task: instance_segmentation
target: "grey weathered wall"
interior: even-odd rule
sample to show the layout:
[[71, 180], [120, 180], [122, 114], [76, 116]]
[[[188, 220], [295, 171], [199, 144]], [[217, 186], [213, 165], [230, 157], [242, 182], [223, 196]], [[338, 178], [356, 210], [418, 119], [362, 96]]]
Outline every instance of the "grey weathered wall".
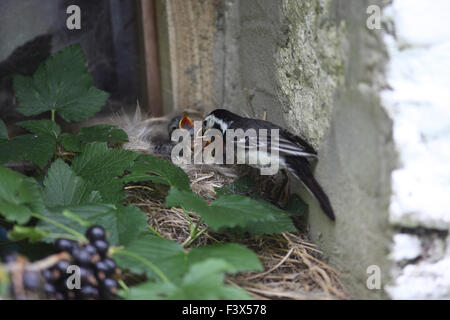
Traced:
[[283, 1], [261, 0], [226, 0], [217, 17], [218, 23], [214, 59], [216, 79], [215, 86], [216, 104], [241, 114], [260, 118], [266, 110], [268, 120], [287, 127], [306, 138], [319, 150], [319, 161], [315, 174], [329, 195], [337, 216], [337, 223], [330, 222], [311, 198], [299, 185], [295, 188], [310, 204], [309, 226], [312, 239], [317, 242], [332, 264], [338, 267], [352, 296], [356, 298], [377, 298], [385, 296], [383, 290], [368, 290], [366, 285], [368, 265], [378, 265], [382, 271], [382, 281], [387, 278], [389, 267], [387, 255], [391, 232], [387, 219], [390, 193], [390, 173], [397, 164], [392, 139], [392, 125], [379, 100], [379, 92], [385, 87], [384, 67], [388, 57], [381, 37], [383, 31], [366, 29], [366, 10], [369, 4], [383, 5], [382, 1], [342, 0]]

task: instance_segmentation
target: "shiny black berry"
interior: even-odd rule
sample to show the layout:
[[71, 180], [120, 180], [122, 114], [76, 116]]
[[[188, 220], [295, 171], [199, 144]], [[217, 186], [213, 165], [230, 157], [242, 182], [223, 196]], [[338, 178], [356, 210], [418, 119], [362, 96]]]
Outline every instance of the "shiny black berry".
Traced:
[[97, 273], [97, 274], [102, 273], [104, 274], [102, 275], [108, 275], [110, 270], [108, 266], [104, 261], [101, 260], [96, 263], [95, 264], [95, 269]]
[[51, 282], [55, 280], [55, 278], [51, 269], [46, 269], [42, 271], [42, 275], [45, 280], [49, 282]]
[[31, 290], [38, 290], [41, 284], [40, 274], [38, 272], [32, 271], [25, 271], [23, 275], [23, 284], [26, 289]]
[[55, 245], [59, 253], [60, 252], [71, 252], [73, 248], [75, 242], [67, 239], [60, 238], [56, 240]]
[[67, 270], [70, 265], [70, 262], [67, 260], [61, 260], [55, 265], [55, 269], [59, 271], [63, 276], [67, 274]]
[[73, 250], [72, 255], [76, 263], [77, 264], [81, 266], [86, 266], [90, 264], [92, 255], [86, 250], [83, 248], [78, 248]]
[[106, 241], [102, 240], [97, 240], [92, 243], [95, 247], [96, 248], [98, 253], [103, 257], [106, 256], [107, 253], [109, 248], [109, 244]]
[[107, 257], [103, 259], [103, 261], [107, 266], [108, 268], [107, 275], [109, 275], [113, 274], [116, 268], [116, 263], [110, 258]]
[[50, 283], [45, 283], [44, 286], [44, 291], [48, 296], [52, 296], [56, 294], [56, 289], [54, 285]]
[[83, 285], [80, 291], [80, 298], [85, 299], [94, 299], [98, 298], [99, 294], [99, 293], [98, 289], [92, 286], [88, 285]]
[[86, 230], [86, 237], [88, 238], [90, 242], [93, 242], [97, 240], [105, 240], [106, 238], [106, 233], [104, 229], [100, 226], [92, 226]]
[[117, 294], [118, 289], [118, 285], [117, 281], [111, 278], [105, 278], [101, 283], [101, 285], [100, 286], [102, 295], [106, 298], [110, 298], [115, 295]]
[[86, 244], [83, 248], [90, 254], [92, 255], [90, 256], [97, 254], [97, 250], [96, 247], [91, 244]]
[[95, 286], [97, 285], [97, 281], [93, 272], [91, 269], [83, 267], [81, 267], [80, 270], [80, 280], [82, 284], [89, 284]]

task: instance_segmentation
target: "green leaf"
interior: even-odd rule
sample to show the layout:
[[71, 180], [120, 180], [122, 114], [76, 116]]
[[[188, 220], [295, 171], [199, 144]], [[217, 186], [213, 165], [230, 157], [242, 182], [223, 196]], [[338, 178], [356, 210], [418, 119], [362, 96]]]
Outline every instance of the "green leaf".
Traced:
[[45, 204], [49, 207], [68, 206], [72, 206], [89, 203], [100, 202], [101, 198], [97, 192], [91, 189], [91, 187], [80, 177], [76, 176], [70, 167], [61, 159], [57, 159], [52, 165], [48, 171], [43, 183], [44, 185], [43, 196]]
[[42, 135], [48, 135], [56, 139], [61, 132], [61, 129], [59, 125], [53, 121], [49, 120], [27, 120], [29, 121], [25, 121], [17, 123], [19, 126], [27, 130], [32, 133]]
[[64, 133], [60, 135], [58, 140], [61, 144], [67, 151], [74, 152], [81, 152], [82, 147], [82, 143], [79, 137], [73, 134], [68, 133]]
[[[135, 207], [129, 206], [130, 207], [118, 206], [117, 208], [108, 204], [90, 204], [88, 205], [82, 205], [71, 207], [60, 207], [48, 209], [44, 216], [45, 217], [71, 228], [80, 233], [84, 234], [86, 229], [91, 225], [100, 225], [104, 227], [108, 234], [108, 241], [111, 245], [124, 246], [135, 240], [141, 234], [147, 230], [147, 223], [145, 213]], [[42, 229], [52, 233], [62, 233], [61, 229], [54, 225], [46, 221], [39, 221], [38, 226]]]
[[[46, 209], [42, 216], [46, 218], [68, 227], [80, 233], [84, 234], [86, 227], [73, 220], [72, 218], [63, 214], [63, 210], [67, 210], [81, 219], [91, 222], [93, 225], [100, 218], [106, 215], [110, 215], [111, 210], [115, 210], [115, 206], [108, 204], [89, 204], [85, 205], [81, 205], [72, 207], [58, 207]], [[65, 231], [53, 224], [44, 220], [40, 220], [37, 225], [41, 229], [51, 233], [64, 233]], [[46, 239], [50, 241], [54, 239]]]
[[100, 110], [108, 98], [108, 94], [92, 86], [93, 79], [87, 70], [85, 58], [79, 45], [72, 45], [57, 53], [48, 59], [40, 66], [32, 77], [28, 77], [19, 75], [14, 76], [13, 83], [14, 90], [19, 102], [18, 110], [26, 116], [36, 115], [49, 110], [56, 110], [63, 119], [69, 122], [86, 120]]
[[[178, 281], [187, 270], [187, 264], [186, 255], [182, 246], [174, 241], [163, 239], [146, 232], [126, 246], [125, 245], [125, 250], [133, 253], [149, 261], [163, 272], [167, 277], [173, 281]], [[144, 273], [153, 278], [157, 278], [154, 272], [147, 266], [143, 263], [136, 260], [128, 256], [122, 255], [119, 252], [113, 256], [117, 264], [122, 268], [126, 268], [135, 273]]]
[[37, 213], [41, 214], [45, 212], [45, 208], [39, 186], [33, 178], [26, 177], [21, 174], [9, 169], [0, 166], [0, 213], [9, 221], [14, 221], [22, 224], [27, 222], [30, 218], [32, 213]]
[[219, 244], [194, 248], [188, 253], [188, 260], [190, 265], [197, 263], [210, 258], [222, 259], [230, 265], [228, 272], [233, 273], [247, 271], [262, 271], [263, 269], [258, 257], [254, 252], [243, 246], [235, 243], [227, 243], [225, 244]]
[[[252, 194], [252, 198], [256, 197], [255, 201], [258, 201], [261, 205], [265, 206], [270, 210], [275, 207], [274, 213], [275, 221], [271, 222], [272, 223], [256, 222], [245, 227], [237, 227], [232, 230], [241, 233], [247, 232], [251, 234], [275, 234], [288, 231], [293, 233], [296, 229], [292, 222], [290, 216], [295, 216], [304, 215], [307, 211], [308, 207], [297, 195], [291, 195], [288, 205], [284, 210], [280, 210], [264, 200], [259, 198], [257, 194]], [[216, 193], [220, 196], [246, 192], [253, 187], [255, 182], [247, 176], [245, 176], [221, 188], [216, 188]]]
[[8, 237], [13, 241], [19, 241], [25, 239], [29, 239], [31, 243], [34, 243], [39, 241], [48, 236], [49, 234], [47, 231], [43, 230], [33, 227], [29, 227], [17, 225], [15, 225], [13, 229], [9, 232], [8, 233]]
[[[182, 169], [168, 161], [151, 155], [142, 155], [137, 158], [135, 163], [130, 169], [130, 174], [123, 177], [123, 182], [142, 181], [149, 180], [158, 183], [166, 184], [181, 190], [190, 190], [190, 181], [188, 176]], [[149, 173], [156, 175], [156, 177], [148, 175]]]
[[202, 216], [207, 224], [212, 228], [217, 231], [223, 228], [246, 227], [256, 223], [263, 223], [268, 224], [276, 222], [276, 215], [286, 213], [274, 206], [254, 200], [250, 198], [239, 195], [225, 195], [212, 202], [209, 206], [201, 197], [191, 192], [185, 191], [181, 191], [172, 187], [166, 199], [166, 206], [181, 206]]
[[96, 224], [103, 226], [108, 233], [108, 242], [113, 245], [117, 245], [126, 246], [136, 239], [140, 235], [147, 230], [147, 217], [145, 213], [138, 208], [133, 206], [118, 206], [116, 210], [113, 210], [93, 221]]
[[9, 161], [29, 160], [41, 168], [44, 168], [53, 156], [56, 146], [56, 142], [54, 138], [46, 134], [26, 134], [24, 135], [18, 136], [6, 142], [0, 143], [0, 164], [3, 164]]
[[0, 142], [4, 140], [8, 140], [9, 138], [6, 126], [4, 122], [0, 118]]
[[89, 127], [83, 127], [78, 135], [79, 139], [84, 143], [95, 142], [128, 142], [128, 137], [126, 133], [121, 129], [113, 125], [103, 124], [93, 126]]
[[230, 272], [234, 267], [222, 259], [210, 259], [194, 264], [190, 267], [188, 272], [183, 278], [179, 285], [172, 283], [161, 283], [147, 282], [132, 288], [126, 292], [121, 292], [122, 296], [127, 299], [167, 299], [180, 300], [193, 299], [198, 300], [235, 299], [251, 299], [251, 296], [243, 290], [236, 288], [224, 285], [224, 280], [225, 272]]
[[90, 183], [101, 193], [103, 201], [113, 203], [121, 203], [125, 195], [123, 191], [123, 182], [117, 178], [121, 174], [132, 165], [138, 154], [130, 151], [119, 149], [109, 149], [106, 143], [92, 143], [84, 146], [81, 153], [75, 157], [72, 163], [72, 169], [77, 175], [82, 177], [86, 181]]

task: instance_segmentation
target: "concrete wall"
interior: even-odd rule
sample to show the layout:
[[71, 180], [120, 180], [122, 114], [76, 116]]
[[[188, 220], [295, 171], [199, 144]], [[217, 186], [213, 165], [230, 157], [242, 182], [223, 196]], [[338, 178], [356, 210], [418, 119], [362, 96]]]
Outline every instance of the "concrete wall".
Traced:
[[387, 280], [390, 266], [387, 256], [391, 234], [388, 218], [390, 194], [390, 173], [397, 164], [392, 137], [392, 123], [380, 103], [379, 92], [386, 86], [384, 77], [387, 54], [382, 38], [383, 30], [369, 30], [366, 26], [366, 9], [371, 4], [383, 5], [382, 1], [340, 0], [284, 1], [260, 0], [253, 1], [230, 0], [224, 1], [219, 15], [214, 58], [216, 76], [216, 104], [241, 114], [259, 118], [267, 111], [267, 119], [284, 126], [308, 139], [319, 151], [319, 161], [315, 174], [329, 195], [337, 216], [337, 223], [331, 223], [320, 210], [314, 200], [299, 186], [295, 188], [310, 205], [309, 225], [312, 238], [317, 242], [332, 264], [342, 271], [344, 280], [354, 298], [376, 298], [385, 297], [383, 290], [370, 290], [366, 288], [367, 266], [374, 265], [380, 266], [383, 281]]

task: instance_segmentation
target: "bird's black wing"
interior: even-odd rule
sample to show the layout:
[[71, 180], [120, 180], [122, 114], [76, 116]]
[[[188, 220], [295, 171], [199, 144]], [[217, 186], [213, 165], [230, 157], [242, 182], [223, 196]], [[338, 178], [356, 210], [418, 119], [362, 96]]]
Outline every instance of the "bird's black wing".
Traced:
[[[237, 119], [229, 126], [229, 129], [237, 129], [239, 128], [245, 131], [251, 128], [256, 130], [257, 133], [259, 129], [267, 129], [267, 141], [245, 137], [245, 142], [248, 148], [265, 147], [269, 150], [273, 147], [279, 152], [280, 156], [296, 156], [308, 158], [317, 158], [317, 153], [312, 146], [300, 137], [293, 134], [279, 126], [270, 122], [262, 120], [247, 118], [243, 118]], [[277, 129], [279, 133], [279, 137], [277, 145], [272, 146], [271, 129]], [[240, 142], [244, 144], [244, 140]]]

